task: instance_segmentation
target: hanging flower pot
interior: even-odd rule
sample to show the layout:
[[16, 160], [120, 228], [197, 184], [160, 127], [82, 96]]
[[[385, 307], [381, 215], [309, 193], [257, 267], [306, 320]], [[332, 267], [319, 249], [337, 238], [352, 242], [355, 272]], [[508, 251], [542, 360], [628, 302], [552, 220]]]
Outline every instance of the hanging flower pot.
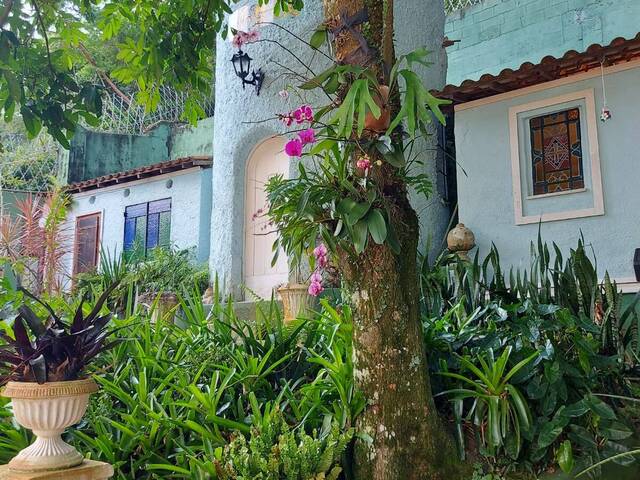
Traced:
[[374, 98], [375, 103], [381, 110], [381, 115], [377, 118], [370, 112], [367, 113], [365, 119], [365, 129], [378, 133], [386, 132], [390, 124], [390, 112], [388, 108], [389, 94], [389, 87], [385, 85], [380, 85], [378, 88], [378, 94]]
[[17, 472], [34, 472], [46, 470], [60, 470], [74, 467], [82, 463], [83, 457], [76, 449], [62, 440], [61, 436], [65, 429], [78, 423], [86, 412], [90, 395], [99, 389], [93, 378], [73, 381], [51, 382], [40, 384], [33, 382], [8, 382], [1, 395], [11, 399], [13, 411], [16, 420], [20, 425], [33, 431], [36, 437], [35, 442], [23, 450], [9, 462], [9, 469]]
[[315, 300], [308, 292], [308, 285], [295, 283], [293, 284], [288, 284], [281, 287], [277, 290], [281, 298], [283, 304], [284, 318], [284, 323], [289, 323], [299, 317], [307, 315], [312, 308]]

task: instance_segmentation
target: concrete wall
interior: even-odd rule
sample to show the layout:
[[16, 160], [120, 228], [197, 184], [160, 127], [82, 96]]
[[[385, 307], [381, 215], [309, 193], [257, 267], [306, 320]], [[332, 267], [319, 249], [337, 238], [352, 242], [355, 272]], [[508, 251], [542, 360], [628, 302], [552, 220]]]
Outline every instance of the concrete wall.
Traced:
[[[76, 217], [93, 213], [101, 213], [101, 246], [112, 254], [121, 252], [124, 238], [124, 214], [126, 206], [167, 198], [172, 198], [171, 223], [171, 242], [179, 249], [196, 247], [199, 261], [206, 261], [208, 254], [208, 237], [209, 223], [200, 221], [205, 201], [211, 197], [210, 190], [211, 180], [209, 168], [203, 170], [198, 168], [160, 176], [112, 187], [80, 193], [73, 195], [73, 202], [68, 217], [68, 233], [73, 242]], [[72, 272], [73, 258], [68, 254], [66, 261], [67, 271]], [[171, 188], [166, 187], [168, 179], [173, 181]], [[125, 190], [130, 192], [125, 197]]]
[[213, 155], [213, 135], [214, 121], [212, 116], [199, 121], [195, 127], [190, 125], [176, 125], [171, 128], [170, 143], [170, 159], [176, 159], [191, 156], [209, 156]]
[[[537, 238], [539, 224], [515, 225], [512, 185], [508, 111], [510, 107], [592, 88], [595, 90], [596, 116], [600, 111], [603, 103], [601, 80], [596, 77], [456, 112], [456, 136], [460, 219], [474, 231], [482, 256], [487, 254], [492, 242], [497, 246], [504, 264], [519, 267], [529, 267], [529, 243]], [[640, 108], [640, 96], [632, 93], [640, 83], [640, 67], [610, 74], [605, 77], [608, 103], [614, 117], [606, 123], [597, 122], [605, 215], [542, 223], [540, 227], [543, 238], [549, 242], [555, 242], [566, 252], [576, 245], [581, 232], [593, 247], [597, 257], [600, 275], [607, 269], [612, 277], [631, 284], [634, 276], [632, 262], [635, 248], [640, 247], [640, 197], [638, 193], [640, 154], [637, 144], [639, 138], [637, 127]], [[569, 194], [552, 203], [579, 201], [580, 194]]]
[[198, 122], [197, 126], [161, 124], [145, 135], [130, 135], [96, 132], [79, 128], [71, 142], [71, 148], [69, 152], [64, 151], [61, 155], [61, 180], [66, 183], [71, 183], [175, 159], [191, 156], [211, 156], [213, 152], [213, 117], [208, 117]]
[[449, 14], [444, 33], [452, 40], [461, 41], [448, 49], [449, 63], [447, 83], [458, 85], [465, 79], [477, 79], [484, 73], [498, 74], [504, 68], [516, 69], [524, 62], [538, 63], [546, 55], [561, 56], [569, 50], [583, 51], [593, 43], [607, 44], [617, 37], [633, 38], [640, 30], [640, 1], [636, 0], [486, 0], [480, 4]]
[[[252, 68], [262, 67], [266, 74], [266, 79], [259, 97], [250, 86], [243, 90], [229, 60], [235, 52], [229, 41], [220, 38], [217, 42], [216, 83], [216, 99], [214, 122], [213, 206], [212, 210], [210, 263], [212, 275], [217, 274], [226, 292], [239, 296], [243, 277], [245, 177], [246, 164], [252, 150], [263, 140], [285, 130], [279, 122], [258, 122], [273, 117], [278, 113], [286, 112], [304, 102], [319, 106], [326, 104], [326, 98], [311, 97], [282, 99], [277, 93], [288, 84], [298, 85], [300, 80], [286, 75], [287, 67], [308, 76], [305, 68], [294, 56], [273, 42], [262, 42], [246, 46], [245, 50], [253, 59]], [[431, 1], [437, 4], [425, 15], [425, 3], [420, 0], [405, 0], [396, 11], [398, 55], [425, 45], [434, 52], [434, 67], [422, 73], [434, 89], [444, 84], [445, 55], [440, 47], [443, 34], [444, 12], [441, 0]], [[277, 27], [265, 26], [259, 30], [263, 39], [282, 43], [318, 73], [327, 65], [327, 60]], [[435, 197], [428, 202], [421, 200], [415, 203], [423, 222], [424, 238], [431, 237], [439, 240], [446, 227], [448, 215], [439, 198]], [[299, 16], [278, 20], [282, 25], [302, 38], [308, 39], [323, 20], [322, 1], [308, 1]], [[431, 150], [415, 149], [424, 152], [421, 156], [429, 173], [436, 173]], [[291, 173], [295, 175], [295, 162], [291, 162]]]
[[68, 156], [68, 167], [66, 171], [66, 183], [72, 183], [132, 169], [169, 160], [169, 134], [170, 130], [167, 125], [161, 125], [147, 135], [126, 135], [95, 132], [79, 128], [73, 138]]

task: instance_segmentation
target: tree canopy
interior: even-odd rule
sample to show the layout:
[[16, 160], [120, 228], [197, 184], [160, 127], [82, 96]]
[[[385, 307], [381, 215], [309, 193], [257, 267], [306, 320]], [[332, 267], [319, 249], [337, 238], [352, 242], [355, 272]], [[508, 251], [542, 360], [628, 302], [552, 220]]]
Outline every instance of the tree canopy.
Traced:
[[[160, 101], [160, 87], [165, 84], [190, 94], [185, 111], [185, 118], [193, 123], [205, 114], [197, 101], [210, 96], [216, 35], [226, 33], [225, 17], [239, 0], [114, 0], [107, 3], [98, 0], [3, 0], [0, 4], [0, 111], [5, 122], [11, 122], [15, 115], [19, 114], [30, 137], [35, 138], [43, 127], [66, 149], [76, 126], [82, 120], [90, 125], [96, 124], [101, 113], [101, 85], [90, 75], [82, 74], [90, 63], [101, 73], [106, 63], [109, 77], [122, 84], [137, 84], [137, 101], [152, 111]], [[303, 7], [303, 0], [276, 0], [274, 10], [276, 14]], [[96, 49], [103, 53], [105, 43], [114, 51], [105, 55], [95, 55]], [[269, 4], [268, 0], [258, 0], [258, 5]]]

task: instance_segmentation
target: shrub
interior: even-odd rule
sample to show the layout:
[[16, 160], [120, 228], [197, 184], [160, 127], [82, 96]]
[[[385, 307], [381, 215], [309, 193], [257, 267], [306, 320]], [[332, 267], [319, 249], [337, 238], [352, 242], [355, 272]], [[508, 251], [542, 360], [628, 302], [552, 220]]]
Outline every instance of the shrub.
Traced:
[[[537, 352], [536, 359], [523, 366], [510, 380], [532, 413], [531, 428], [516, 428], [508, 409], [502, 410], [500, 428], [512, 424], [514, 428], [500, 429], [501, 441], [496, 441], [491, 431], [492, 419], [477, 414], [481, 403], [473, 401], [477, 396], [462, 400], [462, 395], [454, 395], [451, 414], [457, 424], [458, 442], [464, 452], [463, 424], [473, 428], [482, 455], [502, 472], [516, 468], [540, 472], [554, 463], [569, 472], [577, 463], [592, 464], [602, 459], [628, 450], [627, 441], [634, 433], [624, 414], [621, 401], [601, 393], [622, 397], [631, 396], [629, 376], [638, 372], [638, 318], [634, 303], [623, 311], [619, 292], [606, 274], [601, 285], [594, 263], [589, 259], [582, 239], [565, 261], [557, 246], [553, 245], [555, 257], [552, 262], [549, 248], [540, 239], [532, 248], [532, 268], [528, 271], [510, 271], [507, 277], [501, 267], [498, 251], [494, 248], [482, 263], [477, 256], [470, 262], [460, 261], [457, 256], [445, 254], [431, 267], [425, 264], [422, 277], [425, 336], [433, 373], [445, 373], [433, 377], [433, 387], [436, 392], [462, 388], [470, 374], [477, 377], [476, 364], [484, 371], [484, 357], [489, 350], [500, 356], [509, 351], [508, 370]], [[490, 380], [479, 378], [479, 392], [490, 387]], [[516, 401], [518, 396], [505, 391], [504, 402]], [[626, 465], [634, 459], [623, 455], [618, 461]]]
[[329, 423], [327, 428], [319, 433], [315, 431], [310, 436], [302, 430], [292, 431], [279, 410], [277, 409], [259, 421], [259, 426], [252, 428], [249, 441], [242, 435], [238, 435], [225, 448], [220, 460], [215, 461], [217, 475], [220, 480], [252, 480], [256, 478], [279, 480], [336, 480], [342, 471], [340, 464], [340, 458], [352, 438], [353, 433], [351, 429], [342, 434], [337, 422]]
[[[100, 375], [96, 377], [103, 389], [93, 398], [85, 422], [71, 435], [92, 458], [114, 464], [118, 479], [185, 478], [216, 478], [215, 461], [221, 457], [224, 448], [234, 437], [239, 443], [238, 434], [249, 435], [258, 420], [275, 408], [301, 439], [304, 432], [321, 431], [325, 422], [332, 422], [346, 432], [363, 405], [361, 397], [355, 393], [351, 379], [350, 333], [348, 309], [341, 315], [325, 302], [323, 312], [315, 317], [285, 327], [275, 304], [268, 302], [261, 306], [258, 324], [249, 324], [236, 316], [231, 303], [221, 304], [218, 295], [209, 314], [204, 309], [197, 293], [180, 301], [186, 326], [182, 328], [161, 322], [150, 324], [146, 316], [134, 315], [124, 320], [116, 320], [121, 342], [111, 351], [101, 357]], [[303, 465], [314, 460], [300, 451], [298, 456], [289, 456], [287, 461]], [[320, 435], [314, 442], [326, 439]]]

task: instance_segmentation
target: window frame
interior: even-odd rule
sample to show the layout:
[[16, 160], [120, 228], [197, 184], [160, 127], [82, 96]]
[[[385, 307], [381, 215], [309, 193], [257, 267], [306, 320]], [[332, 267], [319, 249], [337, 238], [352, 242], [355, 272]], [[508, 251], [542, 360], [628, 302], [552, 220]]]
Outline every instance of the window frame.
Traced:
[[[123, 251], [127, 252], [134, 249], [131, 247], [127, 248], [126, 237], [127, 239], [127, 211], [128, 209], [145, 205], [145, 214], [133, 216], [130, 218], [140, 218], [144, 217], [146, 219], [145, 223], [144, 255], [146, 258], [152, 248], [164, 247], [165, 245], [160, 245], [160, 231], [158, 226], [158, 240], [155, 246], [151, 247], [148, 246], [149, 232], [149, 226], [150, 206], [155, 203], [168, 201], [169, 205], [168, 209], [152, 213], [154, 214], [169, 213], [169, 237], [171, 232], [173, 200], [172, 196], [138, 203], [124, 206], [123, 218], [124, 222], [123, 227]], [[134, 228], [134, 246], [135, 244], [135, 226]]]
[[[509, 122], [512, 176], [512, 183], [515, 219], [515, 225], [521, 225], [542, 222], [556, 221], [602, 215], [604, 214], [604, 205], [599, 151], [594, 89], [592, 88], [515, 106], [509, 108]], [[526, 173], [522, 171], [522, 154], [523, 144], [528, 149], [529, 135], [524, 135], [522, 139], [519, 133], [521, 121], [519, 115], [548, 107], [558, 106], [559, 110], [569, 109], [573, 106], [559, 108], [564, 104], [575, 102], [576, 107], [579, 101], [584, 103], [584, 113], [581, 109], [581, 124], [586, 133], [588, 145], [588, 151], [582, 144], [583, 168], [588, 161], [590, 168], [590, 188], [592, 192], [593, 206], [589, 208], [569, 210], [538, 215], [523, 215], [523, 202], [555, 196], [563, 196], [581, 193], [587, 191], [587, 176], [583, 174], [586, 188], [535, 195], [523, 191], [522, 186], [523, 173], [528, 177], [532, 177], [532, 165], [527, 164]]]
[[75, 217], [74, 232], [73, 267], [72, 269], [74, 277], [79, 274], [87, 272], [80, 272], [78, 267], [79, 243], [79, 236], [80, 230], [78, 225], [81, 220], [91, 217], [96, 217], [97, 219], [94, 254], [94, 263], [93, 267], [96, 268], [99, 262], [100, 247], [100, 243], [102, 235], [102, 212], [99, 211], [81, 215]]

